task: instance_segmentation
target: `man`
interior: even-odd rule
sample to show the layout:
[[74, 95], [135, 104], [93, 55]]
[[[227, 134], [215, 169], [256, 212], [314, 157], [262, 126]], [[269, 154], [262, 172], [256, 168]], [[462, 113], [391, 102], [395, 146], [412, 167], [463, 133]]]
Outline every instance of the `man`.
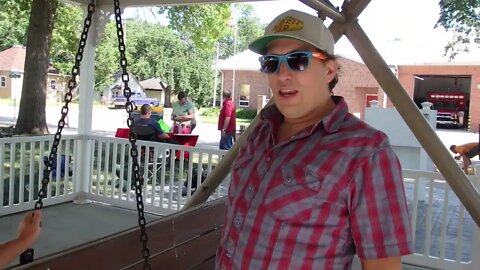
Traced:
[[154, 120], [150, 118], [152, 111], [152, 107], [148, 104], [143, 104], [140, 111], [141, 113], [140, 117], [134, 121], [134, 125], [137, 126], [148, 126], [152, 127], [155, 132], [155, 134], [159, 141], [163, 141], [168, 140], [170, 139], [169, 135], [163, 132], [158, 123]]
[[39, 209], [35, 211], [31, 211], [26, 214], [24, 218], [21, 222], [18, 227], [18, 235], [16, 239], [0, 244], [0, 268], [4, 268], [8, 264], [16, 257], [18, 256], [27, 249], [31, 248], [38, 238], [40, 234], [41, 226], [41, 221], [42, 213]]
[[472, 143], [469, 143], [457, 146], [456, 145], [452, 145], [451, 144], [450, 149], [454, 154], [458, 154], [459, 155], [454, 158], [458, 160], [461, 158], [463, 163], [463, 169], [466, 175], [467, 173], [468, 175], [468, 169], [471, 164], [471, 160], [470, 159], [480, 154], [480, 148], [479, 143], [475, 142]]
[[401, 255], [413, 253], [413, 239], [399, 162], [391, 147], [385, 134], [372, 128], [349, 113], [346, 102], [340, 96], [332, 96], [331, 92], [337, 81], [337, 63], [334, 56], [334, 43], [332, 35], [319, 18], [293, 9], [280, 15], [269, 24], [263, 36], [250, 44], [249, 49], [260, 54], [261, 71], [267, 75], [275, 104], [265, 107], [260, 114], [262, 120], [255, 128], [239, 151], [238, 155], [232, 166], [231, 179], [227, 200], [227, 213], [216, 262], [216, 269], [350, 269], [354, 255], [358, 253], [363, 269], [401, 270]]
[[195, 113], [195, 109], [193, 103], [187, 99], [186, 93], [182, 91], [177, 94], [178, 101], [173, 105], [172, 115], [172, 119], [174, 122], [174, 124], [186, 125], [189, 130], [188, 134], [193, 131], [196, 125]]
[[220, 111], [218, 123], [218, 128], [221, 132], [221, 137], [219, 145], [219, 148], [223, 150], [228, 150], [232, 147], [235, 134], [236, 130], [236, 123], [235, 106], [231, 98], [231, 92], [227, 90], [223, 91], [223, 97], [224, 101], [222, 107]]

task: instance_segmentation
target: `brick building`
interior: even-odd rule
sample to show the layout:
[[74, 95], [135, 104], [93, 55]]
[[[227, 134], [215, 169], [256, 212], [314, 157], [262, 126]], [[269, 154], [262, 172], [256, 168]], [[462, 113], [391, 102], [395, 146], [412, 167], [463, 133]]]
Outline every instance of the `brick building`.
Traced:
[[[392, 72], [396, 73], [399, 80], [407, 92], [418, 105], [425, 100], [426, 93], [433, 91], [453, 93], [460, 92], [466, 94], [467, 100], [465, 109], [466, 119], [461, 128], [478, 132], [480, 121], [480, 107], [476, 104], [480, 104], [480, 62], [470, 62], [466, 64], [461, 64], [453, 62], [438, 64], [422, 64], [391, 66]], [[257, 109], [257, 95], [264, 95], [269, 99], [271, 95], [266, 75], [260, 73], [258, 59], [259, 55], [248, 50], [240, 53], [228, 59], [218, 62], [214, 67], [222, 73], [222, 88], [231, 91], [234, 85], [233, 97], [237, 108]], [[349, 107], [351, 113], [362, 119], [369, 100], [378, 99], [382, 107], [389, 107], [393, 106], [367, 67], [361, 62], [337, 55], [337, 59], [339, 63], [339, 82], [333, 92], [344, 97]], [[233, 72], [235, 75], [233, 80]]]

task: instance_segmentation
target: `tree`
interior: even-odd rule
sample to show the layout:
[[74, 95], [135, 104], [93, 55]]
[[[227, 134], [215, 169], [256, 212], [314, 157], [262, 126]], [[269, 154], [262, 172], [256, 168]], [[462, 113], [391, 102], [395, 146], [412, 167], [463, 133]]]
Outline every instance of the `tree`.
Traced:
[[[205, 50], [199, 49], [189, 40], [183, 40], [172, 30], [161, 25], [142, 21], [128, 20], [126, 24], [126, 50], [128, 62], [128, 72], [139, 80], [156, 77], [167, 82], [168, 86], [163, 84], [166, 95], [166, 106], [170, 102], [169, 97], [172, 92], [185, 91], [200, 105], [206, 103], [208, 93], [213, 81], [213, 71], [211, 70], [212, 58], [211, 54]], [[105, 33], [97, 49], [96, 88], [100, 90], [112, 83], [112, 75], [119, 71], [117, 44], [116, 38], [115, 23], [111, 22], [106, 27]]]
[[44, 134], [48, 133], [48, 128], [46, 122], [45, 110], [46, 100], [46, 86], [47, 72], [49, 64], [49, 53], [54, 23], [54, 16], [56, 12], [58, 4], [57, 0], [36, 0], [32, 1], [27, 38], [26, 55], [24, 73], [24, 78], [19, 111], [19, 115], [14, 132], [17, 134]]
[[447, 30], [452, 30], [455, 34], [453, 40], [448, 43], [445, 48], [445, 54], [449, 56], [452, 60], [460, 51], [468, 51], [468, 46], [473, 43], [475, 43], [480, 46], [480, 0], [439, 0], [440, 11], [439, 18], [435, 26], [435, 27], [442, 26]]
[[[236, 51], [237, 53], [246, 50], [251, 42], [262, 35], [264, 30], [265, 26], [260, 23], [260, 18], [256, 16], [252, 5], [246, 4], [236, 4], [236, 8], [240, 11], [240, 15], [238, 19], [237, 24]], [[226, 36], [220, 40], [220, 58], [227, 58], [234, 55], [233, 49], [234, 47], [234, 29], [235, 28], [231, 27], [227, 36]]]
[[167, 13], [167, 17], [169, 21], [169, 27], [179, 33], [181, 37], [184, 41], [192, 41], [198, 48], [213, 52], [217, 41], [227, 35], [228, 31], [228, 22], [230, 19], [230, 8], [228, 4], [204, 4], [200, 5], [179, 6], [165, 7], [159, 8], [159, 13], [162, 14]]
[[26, 45], [26, 30], [28, 26], [29, 13], [30, 9], [29, 1], [0, 0], [0, 6], [2, 7], [0, 13], [0, 37], [2, 37], [0, 40], [0, 51], [7, 49], [14, 45]]

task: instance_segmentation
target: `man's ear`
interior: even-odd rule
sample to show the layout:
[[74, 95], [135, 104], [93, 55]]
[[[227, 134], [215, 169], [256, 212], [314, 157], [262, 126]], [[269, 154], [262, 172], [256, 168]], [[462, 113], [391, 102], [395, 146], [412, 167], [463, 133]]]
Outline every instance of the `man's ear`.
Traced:
[[326, 62], [327, 74], [326, 72], [327, 80], [330, 83], [337, 75], [338, 65], [337, 61], [333, 60], [330, 60]]

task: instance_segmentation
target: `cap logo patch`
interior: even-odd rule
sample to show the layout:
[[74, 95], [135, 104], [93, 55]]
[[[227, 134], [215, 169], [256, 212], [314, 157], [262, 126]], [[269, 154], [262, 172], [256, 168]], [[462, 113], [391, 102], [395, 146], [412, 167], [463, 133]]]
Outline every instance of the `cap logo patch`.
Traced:
[[279, 32], [292, 31], [298, 31], [303, 29], [304, 25], [303, 21], [297, 19], [290, 16], [282, 20], [274, 26], [274, 31], [275, 33]]

